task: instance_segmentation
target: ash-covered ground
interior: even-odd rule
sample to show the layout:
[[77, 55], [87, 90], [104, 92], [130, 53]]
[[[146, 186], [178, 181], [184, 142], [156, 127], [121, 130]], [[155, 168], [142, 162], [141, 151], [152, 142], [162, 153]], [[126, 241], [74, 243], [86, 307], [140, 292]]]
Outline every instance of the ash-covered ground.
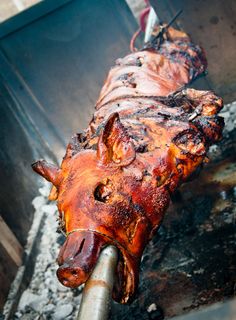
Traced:
[[30, 320], [45, 319], [52, 319], [56, 320], [65, 319], [75, 319], [80, 304], [82, 287], [78, 289], [69, 289], [60, 284], [56, 276], [56, 272], [57, 266], [56, 259], [61, 245], [64, 241], [65, 237], [57, 232], [58, 220], [57, 222], [58, 213], [56, 204], [52, 203], [48, 203], [47, 197], [49, 193], [50, 185], [46, 184], [41, 188], [39, 189], [40, 195], [33, 200], [33, 204], [35, 208], [35, 216], [41, 215], [44, 223], [43, 227], [41, 231], [42, 235], [40, 243], [37, 246], [39, 250], [32, 279], [28, 287], [23, 293], [19, 302], [17, 311], [15, 314], [14, 319]]
[[[57, 265], [56, 260], [61, 245], [64, 241], [64, 236], [57, 233], [57, 220], [58, 214], [56, 204], [48, 202], [47, 197], [49, 193], [50, 184], [45, 184], [39, 190], [39, 196], [32, 201], [35, 208], [35, 217], [42, 216], [43, 222], [42, 235], [41, 240], [37, 247], [39, 251], [37, 257], [32, 279], [29, 285], [22, 295], [20, 299], [14, 319], [28, 320], [35, 320], [52, 319], [56, 320], [65, 319], [76, 319], [82, 295], [82, 287], [72, 290], [61, 285], [57, 279], [56, 274]], [[166, 312], [165, 308], [166, 302], [162, 300], [157, 300], [158, 291], [155, 296], [150, 296], [144, 299], [144, 295], [142, 292], [130, 307], [114, 304], [112, 309], [112, 319], [163, 319], [164, 314], [170, 315], [181, 314], [180, 307], [172, 307]], [[235, 153], [236, 121], [236, 102], [225, 106], [221, 114], [225, 119], [226, 126], [224, 132], [224, 139], [219, 145], [211, 147], [210, 154], [210, 158], [217, 163], [223, 159], [228, 157], [228, 153]], [[159, 246], [160, 252], [158, 257], [158, 265], [162, 265], [167, 274], [171, 268], [169, 262], [164, 253], [166, 249], [164, 245], [165, 241], [165, 235], [162, 241], [162, 230], [155, 240], [157, 247]], [[150, 267], [150, 260], [147, 259], [149, 249], [147, 247], [142, 264], [142, 269], [140, 274], [141, 280], [141, 290], [145, 290], [145, 270]], [[234, 224], [235, 212], [229, 212], [229, 203], [227, 211], [222, 213], [223, 218], [229, 225]], [[204, 224], [198, 228], [210, 228], [208, 230], [201, 230], [201, 236], [205, 231], [210, 232], [215, 228], [214, 223], [218, 223], [221, 218], [218, 213], [215, 222], [211, 224], [210, 220], [207, 223], [208, 227]], [[194, 257], [185, 261], [180, 260], [176, 266], [176, 270], [180, 269], [189, 264], [193, 264]], [[200, 267], [192, 272], [197, 277], [205, 273], [204, 268]], [[190, 300], [186, 309], [191, 309], [194, 298], [191, 291], [189, 294]], [[192, 306], [194, 308], [206, 303], [207, 297], [203, 296], [198, 304]], [[217, 294], [220, 290], [216, 283], [215, 300], [222, 300], [222, 297], [217, 298]], [[153, 272], [158, 278], [160, 275], [154, 262]], [[221, 194], [222, 201], [229, 201], [223, 191]], [[183, 285], [191, 276], [190, 272], [186, 277], [183, 277]], [[164, 220], [164, 229], [169, 227], [168, 217], [166, 224]], [[173, 294], [173, 289], [167, 289], [167, 293]], [[175, 281], [179, 284], [177, 279], [172, 279], [174, 288]], [[211, 259], [211, 253], [208, 249], [209, 259]], [[219, 206], [225, 205], [219, 202]], [[158, 290], [163, 291], [162, 286]], [[236, 188], [234, 188], [235, 195], [236, 197]], [[153, 244], [150, 245], [152, 252]], [[157, 283], [160, 283], [160, 279], [158, 279]], [[171, 295], [168, 300], [171, 301]]]

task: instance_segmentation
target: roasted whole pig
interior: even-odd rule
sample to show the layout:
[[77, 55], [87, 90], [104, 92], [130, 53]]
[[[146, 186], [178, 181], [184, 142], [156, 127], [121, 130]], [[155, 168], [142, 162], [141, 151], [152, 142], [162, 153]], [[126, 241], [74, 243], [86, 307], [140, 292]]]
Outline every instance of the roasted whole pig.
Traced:
[[130, 301], [137, 287], [140, 260], [145, 246], [159, 227], [169, 203], [171, 195], [181, 183], [187, 181], [207, 160], [206, 154], [210, 145], [220, 139], [224, 122], [217, 114], [222, 107], [222, 100], [210, 91], [197, 91], [193, 89], [184, 89], [185, 85], [205, 71], [206, 65], [205, 55], [199, 46], [194, 45], [186, 34], [169, 27], [161, 43], [157, 45], [153, 42], [148, 48], [128, 55], [122, 59], [118, 59], [108, 75], [96, 105], [96, 111], [87, 130], [72, 137], [60, 168], [43, 160], [38, 161], [32, 165], [33, 169], [53, 184], [49, 199], [58, 201], [61, 227], [68, 236], [59, 254], [57, 275], [62, 284], [74, 288], [85, 282], [93, 270], [102, 248], [110, 244], [116, 245], [119, 250], [119, 261], [117, 266], [113, 298], [122, 303]]

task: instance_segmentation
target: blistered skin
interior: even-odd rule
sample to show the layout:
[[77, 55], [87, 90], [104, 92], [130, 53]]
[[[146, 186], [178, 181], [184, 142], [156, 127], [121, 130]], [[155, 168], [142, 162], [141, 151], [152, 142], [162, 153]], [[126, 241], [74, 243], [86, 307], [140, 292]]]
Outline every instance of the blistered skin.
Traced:
[[103, 87], [96, 105], [97, 109], [118, 99], [132, 97], [132, 98], [146, 96], [166, 96], [174, 92], [190, 82], [205, 71], [207, 64], [205, 56], [201, 48], [191, 43], [189, 38], [185, 33], [169, 28], [167, 34], [165, 35], [166, 39], [158, 49], [153, 48], [133, 53], [123, 58], [116, 61], [116, 65], [110, 71]]
[[59, 254], [58, 260], [59, 268], [57, 272], [58, 278], [65, 286], [76, 287], [85, 282], [91, 273], [103, 248], [110, 244], [116, 245], [120, 252], [113, 295], [115, 300], [124, 303], [131, 301], [138, 284], [139, 265], [143, 250], [160, 224], [170, 201], [170, 196], [182, 182], [186, 181], [207, 159], [206, 154], [210, 145], [220, 139], [223, 126], [223, 119], [216, 115], [222, 107], [222, 100], [211, 92], [191, 89], [181, 90], [181, 88], [205, 70], [206, 64], [204, 55], [199, 47], [193, 45], [187, 35], [170, 28], [162, 45], [131, 54], [120, 60], [110, 72], [99, 97], [94, 116], [86, 131], [74, 136], [69, 144], [60, 168], [40, 160], [33, 164], [33, 169], [54, 184], [49, 199], [57, 200], [60, 214], [61, 226], [66, 234], [67, 238]]

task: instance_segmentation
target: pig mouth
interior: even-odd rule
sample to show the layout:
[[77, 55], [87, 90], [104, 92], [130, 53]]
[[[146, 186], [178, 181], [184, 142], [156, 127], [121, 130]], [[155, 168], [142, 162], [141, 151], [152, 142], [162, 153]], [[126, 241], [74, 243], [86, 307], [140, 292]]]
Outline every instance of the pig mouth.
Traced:
[[91, 274], [96, 264], [102, 249], [107, 245], [112, 244], [118, 247], [119, 251], [119, 257], [115, 275], [115, 281], [113, 291], [113, 299], [121, 303], [125, 303], [129, 300], [130, 301], [138, 283], [138, 277], [139, 261], [133, 257], [121, 246], [117, 243], [113, 241], [105, 235], [92, 231], [80, 231], [76, 232], [72, 232], [67, 238], [59, 253], [57, 261], [59, 266], [57, 273], [58, 280], [66, 287], [75, 288], [86, 282]]

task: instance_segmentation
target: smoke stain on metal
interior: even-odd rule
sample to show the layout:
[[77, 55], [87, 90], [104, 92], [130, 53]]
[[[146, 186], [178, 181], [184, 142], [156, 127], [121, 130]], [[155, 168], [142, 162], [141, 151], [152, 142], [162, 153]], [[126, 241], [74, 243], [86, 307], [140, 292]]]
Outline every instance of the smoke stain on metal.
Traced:
[[111, 291], [112, 290], [111, 286], [108, 285], [105, 281], [101, 280], [95, 280], [91, 279], [84, 289], [83, 293], [86, 294], [90, 289], [91, 288], [98, 286], [99, 287], [103, 287]]

